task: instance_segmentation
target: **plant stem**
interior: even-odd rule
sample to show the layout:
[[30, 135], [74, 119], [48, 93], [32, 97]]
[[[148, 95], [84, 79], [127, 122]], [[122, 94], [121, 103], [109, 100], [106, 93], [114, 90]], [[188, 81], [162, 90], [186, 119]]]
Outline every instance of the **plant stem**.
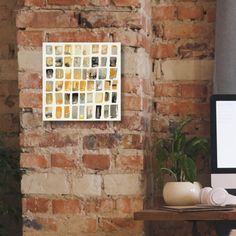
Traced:
[[174, 177], [176, 182], [178, 181], [177, 178], [176, 174], [171, 170], [167, 168], [161, 168], [161, 171], [165, 171], [170, 172], [173, 177]]

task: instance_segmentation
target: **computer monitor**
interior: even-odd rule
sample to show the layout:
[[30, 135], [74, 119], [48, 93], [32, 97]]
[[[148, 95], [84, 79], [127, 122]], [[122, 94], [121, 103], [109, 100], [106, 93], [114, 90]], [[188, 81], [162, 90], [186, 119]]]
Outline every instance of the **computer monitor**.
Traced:
[[211, 167], [212, 171], [211, 178], [211, 183], [212, 187], [222, 187], [228, 190], [236, 190], [236, 95], [221, 95], [213, 95], [211, 98]]

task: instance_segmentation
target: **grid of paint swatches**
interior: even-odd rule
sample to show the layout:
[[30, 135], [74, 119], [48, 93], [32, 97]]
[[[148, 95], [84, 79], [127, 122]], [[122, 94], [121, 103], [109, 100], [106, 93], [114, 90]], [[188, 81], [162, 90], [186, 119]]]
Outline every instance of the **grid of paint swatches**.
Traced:
[[121, 47], [120, 43], [43, 43], [43, 120], [77, 120], [81, 121], [86, 120], [121, 120], [121, 58]]

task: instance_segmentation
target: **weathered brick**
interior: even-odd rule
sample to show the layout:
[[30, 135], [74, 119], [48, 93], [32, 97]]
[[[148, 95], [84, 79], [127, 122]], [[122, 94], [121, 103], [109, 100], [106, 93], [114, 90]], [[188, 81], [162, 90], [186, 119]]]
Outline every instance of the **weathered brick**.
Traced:
[[48, 212], [49, 208], [50, 199], [38, 198], [26, 198], [24, 199], [23, 200], [23, 204], [25, 208], [24, 210], [25, 212], [29, 211], [33, 213], [44, 213]]
[[203, 17], [203, 7], [194, 5], [190, 6], [186, 6], [182, 5], [178, 7], [178, 19], [184, 20], [186, 19], [197, 20], [201, 20]]
[[142, 149], [144, 144], [144, 137], [142, 135], [138, 134], [126, 134], [122, 136], [121, 142], [120, 144], [122, 148], [127, 149]]
[[45, 0], [23, 0], [25, 6], [32, 6], [41, 7], [45, 5]]
[[48, 168], [49, 166], [48, 160], [44, 156], [35, 154], [33, 153], [22, 153], [20, 157], [20, 166], [23, 168]]
[[125, 6], [136, 7], [140, 6], [141, 2], [140, 4], [140, 0], [112, 0], [113, 3], [117, 6]]
[[53, 214], [77, 214], [81, 212], [81, 204], [80, 200], [76, 199], [54, 199], [56, 200], [52, 200], [52, 210]]
[[41, 127], [43, 124], [42, 118], [41, 114], [39, 114], [35, 112], [31, 113], [33, 112], [25, 112], [21, 114], [21, 118], [20, 123], [22, 128], [25, 129], [29, 129]]
[[167, 80], [174, 80], [181, 81], [188, 80], [197, 81], [202, 80], [211, 81], [213, 78], [213, 73], [214, 61], [212, 60], [167, 60], [161, 64], [161, 67], [163, 75], [166, 81]]
[[95, 196], [101, 196], [102, 186], [102, 180], [101, 176], [94, 174], [88, 174], [84, 175], [82, 177], [76, 176], [73, 177], [72, 190], [74, 195], [81, 197], [90, 196], [90, 197]]
[[42, 88], [42, 78], [41, 74], [37, 73], [31, 73], [22, 72], [18, 73], [18, 87], [21, 89], [38, 89]]
[[40, 225], [42, 230], [49, 231], [57, 231], [58, 225], [57, 221], [53, 218], [47, 217], [48, 218], [39, 217], [35, 217], [34, 220], [35, 223]]
[[20, 108], [41, 108], [42, 106], [42, 94], [40, 93], [35, 93], [27, 91], [21, 91], [20, 96], [20, 100], [19, 104]]
[[180, 39], [178, 38], [184, 39], [189, 38], [193, 39], [204, 38], [211, 38], [213, 35], [213, 27], [207, 24], [199, 23], [194, 24], [192, 23], [181, 23], [177, 22], [179, 23], [168, 23], [164, 25], [164, 37], [167, 39]]
[[154, 93], [155, 97], [179, 97], [181, 95], [181, 91], [180, 86], [178, 83], [174, 82], [172, 83], [157, 83], [155, 86], [155, 88]]
[[60, 11], [49, 11], [51, 12], [45, 11], [39, 11], [41, 12], [33, 11], [28, 11], [22, 10], [18, 12], [16, 19], [16, 24], [17, 28], [68, 28], [66, 27], [74, 28], [78, 27], [78, 23], [76, 18], [74, 14], [74, 12], [68, 11], [64, 12]]
[[207, 18], [208, 22], [215, 22], [216, 20], [216, 7], [212, 7], [212, 8], [207, 9]]
[[53, 133], [40, 133], [34, 132], [30, 131], [32, 132], [25, 132], [20, 135], [20, 140], [22, 148], [23, 147], [62, 147], [78, 145], [79, 144], [79, 140], [78, 136], [76, 139], [76, 134], [72, 133], [66, 134], [68, 133], [51, 132]]
[[51, 165], [52, 167], [65, 168], [65, 169], [70, 168], [74, 168], [76, 167], [76, 163], [73, 157], [74, 156], [66, 155], [68, 154], [58, 153], [53, 153], [55, 154], [51, 154]]
[[82, 42], [104, 42], [109, 41], [109, 33], [105, 31], [101, 30], [90, 32], [92, 31], [79, 31], [73, 32], [75, 31], [65, 32], [51, 32], [47, 33], [49, 42], [77, 42], [75, 41]]
[[209, 115], [209, 104], [205, 103], [197, 103], [189, 102], [185, 101], [187, 102], [158, 102], [157, 107], [157, 111], [159, 114], [166, 115], [185, 116], [191, 116], [189, 115], [196, 117], [208, 117]]
[[134, 131], [135, 130], [140, 131], [144, 130], [144, 128], [145, 122], [146, 122], [144, 117], [135, 115], [133, 116], [122, 116], [121, 122], [118, 122], [114, 123], [114, 128], [122, 129], [126, 129]]
[[176, 7], [173, 5], [162, 5], [158, 6], [154, 6], [152, 9], [152, 18], [154, 21], [167, 20], [174, 20], [176, 17]]
[[106, 174], [108, 175], [104, 175], [104, 190], [106, 194], [111, 195], [138, 195], [142, 194], [142, 190], [141, 175], [137, 174]]
[[125, 96], [127, 95], [123, 96], [122, 103], [122, 109], [125, 111], [141, 111], [142, 109], [142, 100], [140, 96]]
[[202, 84], [181, 84], [180, 89], [181, 87], [181, 94], [183, 98], [206, 98], [207, 96], [207, 89], [206, 85]]
[[83, 155], [83, 162], [85, 166], [85, 167], [96, 170], [105, 170], [109, 169], [110, 165], [110, 159], [109, 155], [105, 155], [91, 154], [85, 154], [87, 155]]
[[85, 6], [85, 5], [89, 4], [90, 0], [48, 0], [48, 4], [53, 5], [77, 5]]
[[122, 90], [124, 93], [139, 94], [141, 93], [141, 80], [139, 78], [135, 78], [125, 77], [123, 78], [122, 79]]
[[118, 231], [122, 229], [128, 229], [132, 231], [132, 235], [135, 232], [141, 232], [143, 228], [143, 222], [135, 221], [133, 219], [129, 218], [101, 218], [100, 223], [99, 221], [99, 226], [103, 231], [108, 232]]
[[65, 174], [59, 173], [47, 173], [27, 172], [29, 173], [23, 175], [22, 178], [21, 185], [21, 189], [23, 194], [69, 194], [70, 192], [70, 185], [68, 180]]
[[142, 35], [138, 32], [134, 32], [134, 31], [127, 29], [129, 30], [123, 31], [124, 30], [120, 31], [121, 30], [113, 32], [112, 31], [113, 37], [114, 42], [121, 42], [123, 46], [124, 45], [127, 46], [140, 47], [144, 46], [143, 39]]
[[40, 47], [42, 46], [43, 38], [43, 32], [39, 31], [18, 31], [17, 34], [17, 42], [19, 46], [27, 46], [32, 47], [30, 46], [36, 47]]
[[120, 143], [121, 137], [119, 134], [113, 133], [115, 134], [104, 134], [90, 135], [84, 136], [83, 141], [83, 145], [84, 149], [95, 150], [93, 149], [106, 148], [111, 148], [115, 147]]
[[171, 58], [176, 56], [176, 48], [174, 44], [169, 44], [157, 43], [159, 44], [154, 44], [152, 47], [152, 52], [151, 50], [152, 56], [152, 57], [157, 59], [164, 58]]
[[112, 213], [114, 211], [115, 207], [115, 202], [114, 200], [105, 198], [106, 199], [91, 199], [86, 201], [85, 206], [85, 211], [89, 213]]
[[143, 170], [144, 168], [144, 160], [143, 156], [135, 155], [128, 155], [124, 156], [118, 156], [116, 159], [116, 166], [117, 168], [126, 169], [139, 170]]
[[25, 50], [27, 49], [20, 47], [18, 53], [18, 66], [19, 71], [30, 71], [31, 73], [36, 72], [42, 72], [42, 51], [38, 50]]
[[92, 11], [88, 12], [81, 12], [80, 16], [81, 18], [80, 26], [83, 27], [87, 28], [87, 27], [91, 28], [108, 27], [123, 27], [138, 28], [138, 29], [142, 28], [141, 20], [140, 17], [140, 13], [132, 12], [105, 12], [107, 11], [101, 12], [96, 11]]

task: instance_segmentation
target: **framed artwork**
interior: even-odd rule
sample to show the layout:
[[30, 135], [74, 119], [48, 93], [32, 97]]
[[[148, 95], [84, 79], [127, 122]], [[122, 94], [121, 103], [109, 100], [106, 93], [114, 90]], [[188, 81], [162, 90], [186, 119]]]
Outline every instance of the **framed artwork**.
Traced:
[[121, 120], [121, 43], [43, 43], [43, 120], [46, 121], [107, 121], [117, 121]]

